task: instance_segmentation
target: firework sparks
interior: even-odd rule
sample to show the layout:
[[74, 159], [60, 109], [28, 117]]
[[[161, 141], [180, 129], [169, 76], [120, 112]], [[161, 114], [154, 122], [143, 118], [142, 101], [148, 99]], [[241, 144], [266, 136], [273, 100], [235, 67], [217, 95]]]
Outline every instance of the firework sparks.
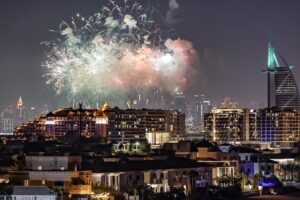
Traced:
[[186, 73], [197, 60], [198, 56], [191, 43], [184, 40], [160, 39], [160, 32], [158, 27], [140, 4], [136, 3], [130, 4], [126, 1], [122, 3], [125, 5], [118, 5], [114, 1], [110, 1], [109, 6], [103, 7], [100, 12], [88, 18], [84, 18], [78, 13], [69, 25], [65, 22], [61, 23], [59, 31], [59, 36], [56, 41], [46, 43], [50, 50], [44, 63], [46, 70], [47, 83], [53, 85], [57, 94], [67, 97], [68, 102], [85, 100], [90, 103], [95, 103], [99, 101], [108, 101], [120, 105], [124, 105], [131, 96], [143, 96], [148, 105], [148, 97], [152, 95], [153, 88], [157, 88], [161, 91], [171, 94], [175, 92], [176, 88], [182, 88], [186, 82]]

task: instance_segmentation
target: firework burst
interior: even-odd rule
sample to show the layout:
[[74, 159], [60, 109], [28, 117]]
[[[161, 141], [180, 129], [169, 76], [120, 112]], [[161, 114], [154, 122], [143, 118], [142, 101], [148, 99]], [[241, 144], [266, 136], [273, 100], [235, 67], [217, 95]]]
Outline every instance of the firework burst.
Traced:
[[198, 56], [191, 43], [185, 40], [161, 39], [161, 32], [159, 28], [152, 18], [153, 11], [150, 9], [145, 10], [141, 5], [135, 2], [131, 3], [125, 0], [122, 5], [110, 0], [109, 5], [102, 8], [101, 11], [88, 18], [81, 17], [79, 14], [72, 19], [71, 23], [62, 22], [59, 27], [59, 37], [55, 40], [51, 42], [45, 42], [49, 50], [44, 65], [46, 68], [46, 74], [47, 84], [53, 85], [57, 94], [63, 97], [69, 102], [76, 101], [83, 101], [93, 104], [100, 102], [108, 101], [113, 104], [123, 106], [130, 99], [142, 96], [145, 102], [148, 102], [149, 97], [153, 96], [153, 91], [158, 91], [170, 94], [174, 93], [179, 88], [183, 88], [187, 80], [186, 75], [191, 68], [191, 66], [197, 62]]

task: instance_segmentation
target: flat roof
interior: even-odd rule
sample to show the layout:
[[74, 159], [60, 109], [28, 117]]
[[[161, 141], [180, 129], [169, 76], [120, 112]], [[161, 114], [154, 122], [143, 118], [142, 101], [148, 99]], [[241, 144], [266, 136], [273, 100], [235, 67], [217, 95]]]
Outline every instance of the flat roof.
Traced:
[[13, 191], [12, 195], [31, 195], [29, 196], [36, 195], [41, 195], [46, 196], [50, 195], [52, 196], [56, 196], [56, 194], [51, 190], [48, 187], [44, 186], [13, 186]]

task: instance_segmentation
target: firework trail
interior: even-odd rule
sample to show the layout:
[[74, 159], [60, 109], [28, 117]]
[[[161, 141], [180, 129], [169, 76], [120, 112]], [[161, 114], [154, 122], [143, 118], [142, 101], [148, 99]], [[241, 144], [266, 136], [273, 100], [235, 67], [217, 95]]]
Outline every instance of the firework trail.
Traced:
[[120, 4], [120, 2], [109, 1], [109, 5], [102, 8], [100, 12], [96, 13], [88, 18], [83, 18], [78, 14], [72, 19], [71, 23], [62, 22], [59, 27], [59, 37], [53, 41], [45, 43], [49, 50], [45, 61], [42, 65], [46, 67], [46, 72], [44, 76], [47, 80], [47, 84], [52, 85], [58, 95], [63, 97], [68, 102], [77, 101], [83, 101], [93, 105], [97, 102], [102, 102], [106, 101], [112, 104], [122, 106], [126, 105], [129, 99], [138, 98], [148, 104], [148, 99], [153, 96], [153, 91], [157, 91], [168, 94], [173, 94], [178, 90], [182, 90], [188, 81], [186, 75], [198, 59], [198, 55], [191, 42], [185, 40], [175, 39], [162, 39], [161, 31], [152, 18], [152, 11], [145, 11], [141, 5], [135, 2], [132, 3], [125, 1]]

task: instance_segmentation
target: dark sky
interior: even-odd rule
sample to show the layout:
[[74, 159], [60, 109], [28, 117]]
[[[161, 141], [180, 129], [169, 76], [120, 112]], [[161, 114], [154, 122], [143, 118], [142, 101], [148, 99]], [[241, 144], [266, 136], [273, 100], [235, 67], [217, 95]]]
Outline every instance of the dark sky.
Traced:
[[[295, 66], [294, 73], [299, 85], [300, 83], [300, 0], [294, 0], [178, 0], [180, 6], [176, 15], [177, 22], [173, 24], [175, 35], [193, 42], [202, 59], [200, 82], [202, 90], [201, 92], [218, 104], [226, 96], [230, 97], [241, 105], [250, 107], [253, 102], [266, 104], [266, 76], [260, 72], [265, 68], [267, 60], [267, 44], [269, 40], [269, 31], [272, 30], [272, 42], [289, 63]], [[48, 30], [57, 29], [60, 22], [64, 20], [69, 21], [71, 17], [79, 13], [88, 16], [99, 10], [106, 0], [29, 0], [24, 1], [16, 0], [1, 0], [0, 11], [0, 65], [1, 69], [0, 78], [0, 105], [14, 104], [17, 98], [21, 95], [26, 105], [41, 106], [45, 104], [55, 105], [55, 95], [51, 87], [46, 84], [42, 76], [43, 72], [42, 64], [45, 54], [45, 47], [39, 44], [46, 40], [54, 39], [55, 35]], [[168, 0], [155, 0], [151, 2], [163, 16], [167, 13]]]

